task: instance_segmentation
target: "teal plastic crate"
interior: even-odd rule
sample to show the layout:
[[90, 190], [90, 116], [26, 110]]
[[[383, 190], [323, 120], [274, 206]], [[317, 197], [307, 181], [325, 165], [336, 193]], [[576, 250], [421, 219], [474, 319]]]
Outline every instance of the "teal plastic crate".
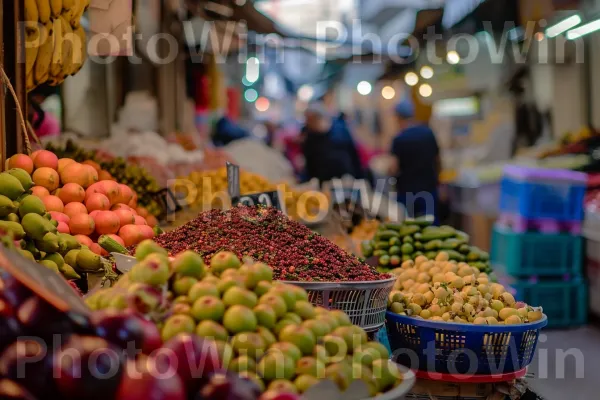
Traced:
[[582, 278], [578, 278], [567, 282], [561, 281], [515, 281], [510, 285], [517, 291], [515, 298], [532, 306], [541, 306], [548, 319], [548, 328], [559, 328], [576, 327], [587, 324], [588, 318], [588, 288], [586, 280]]
[[569, 275], [574, 278], [583, 275], [583, 238], [566, 233], [560, 234], [546, 234], [533, 232], [517, 233], [505, 227], [496, 226], [492, 235], [491, 254], [491, 260], [493, 265], [497, 266], [508, 275], [520, 277], [538, 276], [543, 277], [552, 277]]

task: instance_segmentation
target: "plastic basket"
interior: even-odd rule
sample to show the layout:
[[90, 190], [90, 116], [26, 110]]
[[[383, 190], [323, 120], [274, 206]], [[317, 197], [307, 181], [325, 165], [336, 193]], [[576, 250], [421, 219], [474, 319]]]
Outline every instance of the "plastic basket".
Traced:
[[422, 370], [440, 373], [478, 375], [504, 374], [521, 370], [531, 363], [537, 344], [540, 330], [548, 323], [546, 316], [540, 321], [528, 324], [505, 326], [474, 325], [438, 322], [412, 318], [389, 312], [386, 315], [386, 326], [394, 360], [412, 369]]
[[586, 174], [565, 170], [558, 170], [518, 167], [511, 166], [505, 169], [505, 175], [501, 182], [500, 207], [501, 212], [517, 214], [529, 219], [553, 219], [561, 221], [581, 221], [583, 217], [583, 201], [586, 189]]
[[582, 278], [578, 278], [567, 282], [561, 281], [539, 281], [535, 282], [523, 281], [517, 281], [512, 283], [512, 287], [517, 291], [516, 297], [522, 300], [528, 304], [533, 304], [541, 306], [550, 321], [548, 325], [549, 328], [569, 327], [575, 327], [587, 324], [588, 312], [588, 289], [586, 281]]
[[500, 266], [505, 273], [515, 276], [561, 276], [569, 274], [573, 276], [580, 276], [583, 271], [583, 237], [566, 234], [516, 233], [506, 227], [495, 226], [492, 237], [491, 254], [492, 265]]
[[397, 278], [390, 278], [385, 280], [364, 282], [355, 282], [325, 283], [284, 281], [284, 283], [295, 285], [303, 288], [308, 292], [309, 300], [313, 305], [320, 306], [330, 309], [338, 309], [344, 311], [350, 318], [353, 324], [359, 326], [368, 332], [379, 330], [385, 323], [385, 316], [388, 297]]

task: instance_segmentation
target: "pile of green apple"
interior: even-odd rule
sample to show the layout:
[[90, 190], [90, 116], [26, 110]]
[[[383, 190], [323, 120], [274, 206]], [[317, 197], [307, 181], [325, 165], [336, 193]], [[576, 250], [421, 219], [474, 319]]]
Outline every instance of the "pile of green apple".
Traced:
[[111, 308], [134, 310], [155, 321], [161, 332], [162, 340], [166, 341], [180, 334], [194, 334], [215, 342], [223, 367], [253, 381], [266, 393], [288, 393], [301, 394], [324, 379], [331, 379], [344, 392], [355, 379], [366, 383], [372, 396], [387, 391], [401, 383], [402, 374], [389, 360], [389, 354], [384, 346], [376, 342], [369, 342], [365, 330], [353, 325], [345, 312], [313, 306], [308, 300], [308, 295], [304, 288], [272, 281], [273, 272], [269, 266], [246, 259], [242, 262], [233, 253], [221, 252], [214, 255], [208, 267], [204, 265], [202, 257], [191, 251], [186, 251], [169, 260], [166, 251], [151, 241], [144, 241], [136, 249], [137, 264], [111, 288], [98, 291], [86, 299], [88, 305], [95, 310]]

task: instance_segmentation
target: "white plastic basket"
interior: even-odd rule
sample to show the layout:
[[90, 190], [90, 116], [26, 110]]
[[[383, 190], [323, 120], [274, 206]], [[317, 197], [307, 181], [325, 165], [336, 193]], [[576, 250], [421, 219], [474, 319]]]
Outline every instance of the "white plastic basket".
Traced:
[[313, 305], [320, 306], [330, 309], [338, 309], [345, 312], [350, 318], [353, 324], [359, 326], [368, 332], [373, 332], [378, 330], [384, 325], [387, 306], [388, 297], [393, 287], [396, 278], [390, 278], [385, 280], [362, 282], [306, 282], [284, 281], [284, 283], [299, 286], [306, 290], [309, 295], [309, 300]]

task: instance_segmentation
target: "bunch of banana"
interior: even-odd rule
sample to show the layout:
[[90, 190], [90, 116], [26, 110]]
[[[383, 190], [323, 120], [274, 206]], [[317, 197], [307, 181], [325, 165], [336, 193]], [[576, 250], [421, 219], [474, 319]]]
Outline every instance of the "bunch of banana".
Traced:
[[43, 83], [58, 85], [62, 83], [67, 76], [76, 74], [83, 66], [87, 53], [85, 32], [80, 23], [81, 17], [89, 5], [90, 0], [23, 0], [25, 7], [25, 22], [27, 91], [31, 90]]

